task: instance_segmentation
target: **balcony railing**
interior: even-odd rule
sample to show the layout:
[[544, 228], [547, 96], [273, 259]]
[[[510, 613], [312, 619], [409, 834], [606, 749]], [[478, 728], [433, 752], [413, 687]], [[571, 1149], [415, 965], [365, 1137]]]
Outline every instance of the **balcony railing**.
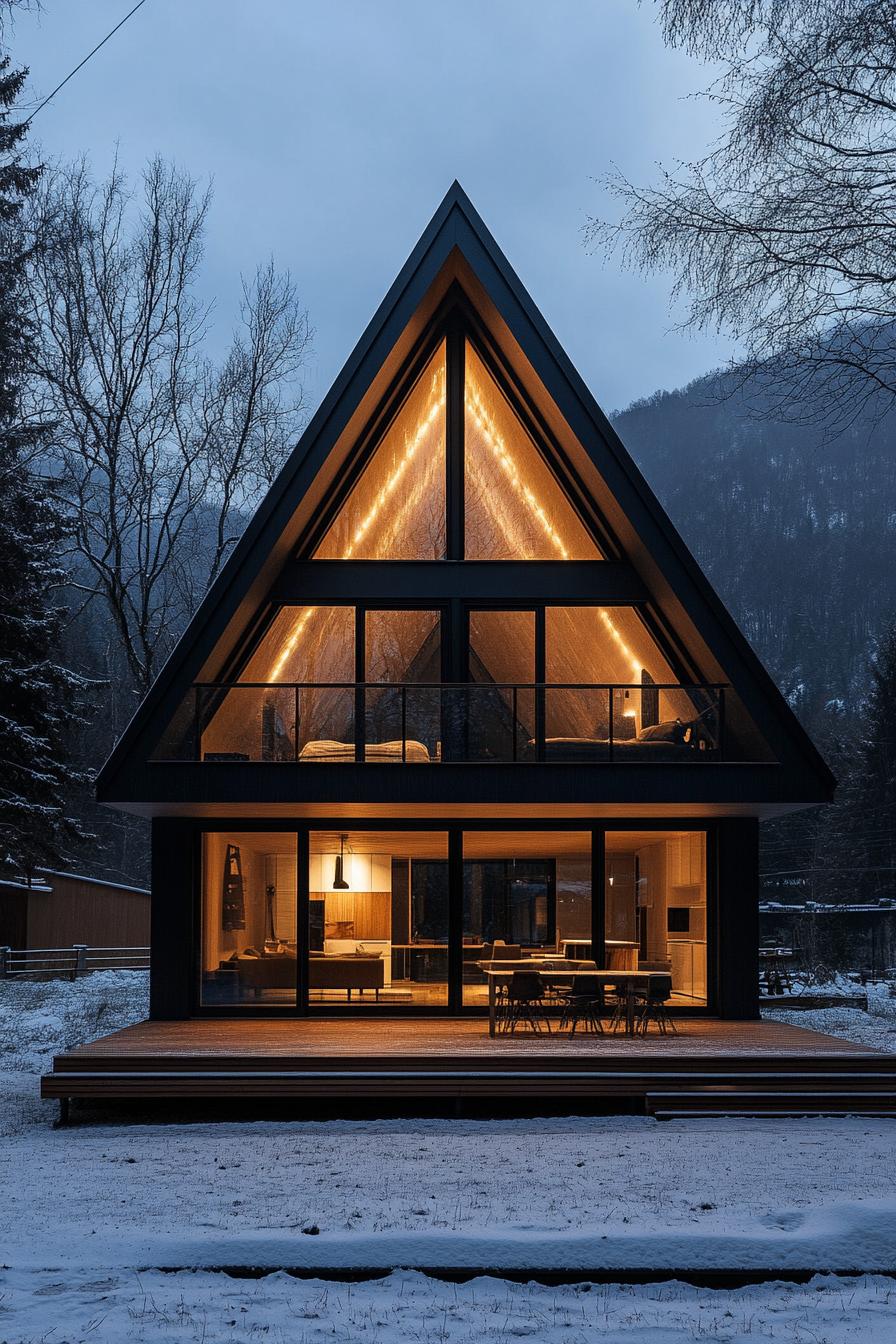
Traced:
[[717, 684], [604, 684], [256, 683], [197, 683], [181, 720], [177, 745], [169, 741], [164, 758], [210, 762], [373, 763], [607, 763], [709, 762], [725, 759], [725, 686]]

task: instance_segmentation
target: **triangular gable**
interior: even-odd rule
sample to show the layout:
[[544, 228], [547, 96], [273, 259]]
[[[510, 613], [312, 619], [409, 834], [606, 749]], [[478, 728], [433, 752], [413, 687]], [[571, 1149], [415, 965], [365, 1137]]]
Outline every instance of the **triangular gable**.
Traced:
[[[686, 625], [699, 637], [707, 674], [730, 683], [766, 739], [775, 741], [778, 760], [812, 773], [808, 799], [829, 793], [833, 781], [821, 758], [695, 562], [613, 430], [458, 183], [453, 184], [380, 307], [99, 776], [98, 794], [102, 801], [116, 801], [116, 778], [144, 766], [194, 681], [227, 675], [215, 654], [225, 633], [257, 612], [328, 491], [349, 446], [365, 433], [383, 441], [382, 426], [394, 416], [396, 379], [446, 295], [456, 286], [466, 295], [490, 339], [531, 400], [532, 414], [566, 454], [567, 466], [585, 498], [599, 499], [613, 534], [647, 586], [661, 618], [671, 630]], [[544, 527], [532, 546], [561, 544], [571, 558], [597, 558], [601, 553], [567, 511], [565, 529]], [[371, 513], [360, 501], [356, 514], [363, 520]], [[365, 529], [345, 527], [343, 539]], [[548, 472], [542, 493], [548, 494], [553, 484]], [[326, 535], [319, 543], [322, 555], [330, 542]]]

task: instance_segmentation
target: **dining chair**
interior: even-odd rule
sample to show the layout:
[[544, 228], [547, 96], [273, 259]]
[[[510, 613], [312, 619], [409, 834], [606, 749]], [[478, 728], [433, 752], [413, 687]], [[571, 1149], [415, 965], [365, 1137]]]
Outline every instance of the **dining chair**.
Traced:
[[670, 1029], [674, 1034], [677, 1030], [674, 1020], [667, 1011], [666, 1004], [672, 993], [672, 977], [668, 974], [652, 974], [648, 977], [646, 988], [642, 991], [643, 1001], [635, 1028], [641, 1035], [646, 1035], [651, 1020], [655, 1020], [661, 1034], [666, 1034]]
[[601, 1034], [604, 1030], [601, 1017], [604, 1007], [603, 985], [597, 976], [587, 975], [574, 976], [571, 989], [562, 992], [563, 1008], [560, 1021], [560, 1028], [569, 1027], [570, 1035], [574, 1035], [579, 1021], [583, 1022], [588, 1030]]
[[543, 1024], [549, 1035], [551, 1031], [550, 1022], [545, 1011], [544, 996], [544, 983], [541, 975], [538, 971], [514, 970], [508, 985], [503, 1007], [503, 1030], [512, 1034], [520, 1021], [527, 1021], [534, 1032], [540, 1032]]

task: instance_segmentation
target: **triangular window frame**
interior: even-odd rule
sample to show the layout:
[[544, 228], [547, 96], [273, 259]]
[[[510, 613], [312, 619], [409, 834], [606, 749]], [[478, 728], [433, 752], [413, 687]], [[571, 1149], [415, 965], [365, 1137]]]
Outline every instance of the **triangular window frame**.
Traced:
[[[539, 466], [591, 549], [567, 558], [599, 561], [624, 559], [623, 550], [603, 514], [577, 477], [563, 450], [497, 353], [469, 304], [455, 297], [449, 309], [434, 319], [404, 363], [342, 464], [321, 505], [295, 551], [295, 559], [331, 563], [362, 563], [366, 560], [387, 560], [410, 565], [436, 559], [456, 561], [481, 560], [497, 565], [530, 559], [563, 562], [564, 557], [548, 547], [543, 555], [504, 555], [497, 559], [468, 554], [465, 498], [467, 450], [465, 400], [466, 350], [468, 345], [487, 372], [510, 415], [518, 422], [520, 437], [537, 453]], [[445, 541], [444, 554], [322, 556], [318, 553], [375, 461], [442, 345], [445, 351], [444, 468]]]

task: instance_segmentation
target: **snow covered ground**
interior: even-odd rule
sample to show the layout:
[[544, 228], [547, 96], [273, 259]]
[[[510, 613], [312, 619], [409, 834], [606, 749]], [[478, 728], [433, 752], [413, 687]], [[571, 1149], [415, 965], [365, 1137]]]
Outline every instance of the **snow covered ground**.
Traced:
[[[812, 1029], [888, 1052], [896, 1052], [896, 998], [890, 996], [888, 984], [882, 982], [867, 986], [868, 1012], [858, 1008], [841, 1007], [809, 1010], [797, 1009], [762, 1008], [762, 1017]], [[814, 994], [856, 992], [856, 984], [845, 980], [822, 986], [814, 986], [806, 991]]]
[[[322, 1282], [274, 1272], [250, 1281], [224, 1275], [217, 1266], [314, 1267], [476, 1264], [499, 1268], [698, 1267], [896, 1269], [896, 1178], [893, 1121], [848, 1119], [658, 1122], [626, 1116], [482, 1121], [405, 1120], [194, 1124], [92, 1124], [54, 1132], [52, 1108], [37, 1100], [37, 1076], [57, 1050], [146, 1016], [146, 976], [123, 972], [43, 985], [0, 984], [0, 1129], [0, 1341], [162, 1340], [395, 1341], [587, 1340], [656, 1341], [768, 1339], [816, 1344], [896, 1339], [896, 1281], [886, 1278], [818, 1279], [807, 1285], [767, 1284], [735, 1290], [706, 1290], [680, 1284], [543, 1287], [487, 1278], [453, 1286], [404, 1269], [365, 1283]], [[850, 1009], [792, 1014], [798, 1024], [833, 1030], [864, 1042], [895, 1048], [896, 1004], [880, 994], [867, 1015]]]
[[297, 1280], [280, 1273], [249, 1282], [203, 1271], [194, 1274], [122, 1273], [100, 1276], [5, 1273], [0, 1308], [0, 1339], [17, 1342], [129, 1341], [133, 1344], [245, 1342], [279, 1344], [500, 1344], [525, 1339], [544, 1344], [679, 1344], [724, 1341], [734, 1344], [893, 1344], [896, 1315], [896, 1283], [890, 1278], [814, 1279], [805, 1285], [772, 1283], [734, 1290], [705, 1290], [675, 1282], [644, 1286], [587, 1284], [552, 1287], [480, 1278], [460, 1285], [440, 1282], [411, 1271], [399, 1271], [373, 1282], [347, 1283]]

